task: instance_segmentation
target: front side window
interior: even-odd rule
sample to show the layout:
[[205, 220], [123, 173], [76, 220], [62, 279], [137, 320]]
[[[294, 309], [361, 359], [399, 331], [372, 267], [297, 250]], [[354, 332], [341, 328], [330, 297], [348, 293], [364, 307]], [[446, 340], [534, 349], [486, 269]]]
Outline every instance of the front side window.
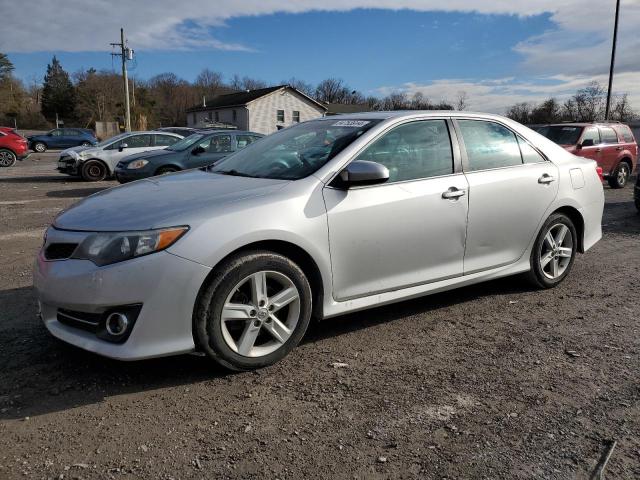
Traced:
[[382, 136], [370, 145], [355, 158], [359, 160], [366, 160], [376, 162], [386, 166], [389, 171], [389, 179], [387, 183], [425, 178], [450, 174], [453, 172], [453, 160], [452, 149], [448, 130], [445, 120], [426, 120], [413, 122], [398, 126]]
[[134, 135], [123, 140], [123, 144], [127, 144], [127, 148], [141, 148], [150, 146], [151, 135]]
[[285, 115], [284, 110], [277, 110], [277, 122], [284, 122], [285, 120]]
[[298, 111], [293, 111], [292, 114], [292, 121], [295, 123], [299, 123], [300, 121], [300, 112]]
[[265, 137], [230, 155], [213, 167], [211, 172], [232, 175], [289, 180], [296, 180], [307, 177], [319, 169], [381, 120], [347, 120], [323, 119], [301, 123]]
[[61, 129], [54, 129], [56, 130], [52, 130], [51, 133], [52, 136], [62, 136], [64, 133], [65, 132]]
[[596, 145], [600, 145], [600, 134], [598, 129], [594, 127], [585, 128], [582, 138], [581, 142], [583, 146]]
[[601, 127], [600, 130], [601, 139], [602, 143], [607, 144], [614, 144], [618, 143], [618, 140], [617, 135], [613, 129], [614, 128], [606, 127]]
[[460, 128], [467, 154], [469, 171], [474, 171], [513, 166], [522, 164], [522, 159], [520, 149], [515, 134], [505, 127], [495, 122], [472, 120], [459, 120], [458, 124]]
[[155, 146], [170, 146], [174, 144], [179, 140], [181, 140], [177, 137], [168, 135], [155, 135]]

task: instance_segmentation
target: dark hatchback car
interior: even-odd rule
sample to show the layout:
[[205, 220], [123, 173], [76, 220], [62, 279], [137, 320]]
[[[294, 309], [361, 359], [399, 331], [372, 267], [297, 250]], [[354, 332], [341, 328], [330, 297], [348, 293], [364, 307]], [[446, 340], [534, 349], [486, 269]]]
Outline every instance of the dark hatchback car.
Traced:
[[534, 126], [534, 130], [560, 145], [575, 155], [595, 160], [602, 169], [604, 176], [612, 188], [623, 188], [626, 184], [637, 163], [638, 155], [638, 146], [631, 130], [627, 125], [615, 122], [608, 123], [569, 123]]
[[27, 138], [30, 149], [40, 153], [44, 152], [48, 149], [64, 149], [79, 146], [91, 146], [95, 145], [99, 142], [91, 130], [79, 128], [58, 128], [50, 131], [45, 134], [30, 136]]
[[264, 136], [258, 133], [245, 131], [203, 131], [191, 135], [165, 149], [136, 154], [126, 157], [117, 164], [115, 174], [118, 181], [122, 183], [158, 175], [211, 165], [230, 154], [245, 147]]

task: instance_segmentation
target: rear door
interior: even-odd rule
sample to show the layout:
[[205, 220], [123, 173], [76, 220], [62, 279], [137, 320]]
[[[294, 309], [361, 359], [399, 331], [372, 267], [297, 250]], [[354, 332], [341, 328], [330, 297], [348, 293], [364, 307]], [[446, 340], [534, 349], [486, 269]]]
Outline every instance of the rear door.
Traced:
[[456, 125], [462, 141], [463, 166], [469, 186], [469, 208], [464, 265], [464, 275], [514, 263], [522, 256], [533, 237], [547, 209], [554, 199], [558, 190], [558, 168], [544, 157], [525, 140], [505, 126], [497, 122], [473, 119], [458, 119]]
[[582, 147], [576, 150], [576, 155], [594, 160], [601, 166], [602, 158], [602, 150], [599, 129], [595, 126], [585, 128], [578, 143]]
[[601, 161], [600, 166], [602, 167], [605, 174], [612, 174], [618, 162], [618, 158], [620, 151], [622, 148], [618, 140], [617, 134], [612, 127], [599, 127], [601, 139]]

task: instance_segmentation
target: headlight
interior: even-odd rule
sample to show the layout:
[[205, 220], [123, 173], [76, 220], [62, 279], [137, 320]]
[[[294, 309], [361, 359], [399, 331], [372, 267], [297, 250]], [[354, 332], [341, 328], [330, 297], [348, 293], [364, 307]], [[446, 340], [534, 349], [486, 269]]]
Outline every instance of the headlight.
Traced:
[[95, 265], [101, 266], [119, 262], [160, 251], [165, 249], [176, 242], [181, 236], [188, 231], [188, 227], [183, 226], [164, 229], [143, 231], [96, 233], [86, 238], [75, 251], [71, 258], [91, 260]]
[[135, 160], [129, 163], [126, 168], [129, 169], [139, 169], [143, 167], [149, 163], [148, 160], [142, 159], [138, 160]]

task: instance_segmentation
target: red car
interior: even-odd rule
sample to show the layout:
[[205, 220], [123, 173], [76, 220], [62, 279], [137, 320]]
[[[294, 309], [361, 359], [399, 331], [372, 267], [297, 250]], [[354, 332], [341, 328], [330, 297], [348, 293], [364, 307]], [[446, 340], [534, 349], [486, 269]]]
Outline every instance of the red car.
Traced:
[[638, 155], [638, 146], [630, 128], [626, 124], [612, 122], [610, 123], [567, 123], [536, 126], [535, 130], [576, 155], [592, 159], [602, 168], [604, 176], [612, 188], [623, 188], [626, 184], [637, 163]]
[[28, 144], [27, 140], [16, 132], [15, 129], [7, 127], [0, 127], [0, 167], [10, 167], [14, 165], [18, 159], [25, 159], [28, 155]]

